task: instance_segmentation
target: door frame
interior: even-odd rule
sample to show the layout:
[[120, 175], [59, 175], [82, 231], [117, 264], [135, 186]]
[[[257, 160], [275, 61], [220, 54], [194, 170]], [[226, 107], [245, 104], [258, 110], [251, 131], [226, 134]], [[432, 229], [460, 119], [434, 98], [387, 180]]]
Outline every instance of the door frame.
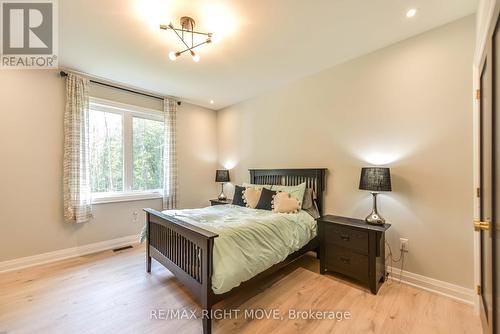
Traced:
[[[493, 33], [496, 27], [498, 16], [500, 12], [500, 0], [492, 0], [490, 1], [483, 1], [480, 3], [476, 17], [478, 21], [476, 39], [476, 48], [474, 53], [473, 66], [473, 112], [472, 116], [473, 120], [473, 193], [473, 214], [474, 218], [480, 218], [480, 201], [477, 193], [480, 183], [480, 151], [479, 147], [480, 143], [480, 101], [476, 93], [481, 87], [480, 81], [482, 68], [487, 54], [487, 42], [489, 38]], [[471, 222], [471, 231], [474, 235], [474, 290], [481, 285], [480, 268], [481, 264], [480, 259], [480, 233], [473, 230]], [[480, 295], [476, 294], [474, 301], [474, 310], [476, 314], [480, 315]]]

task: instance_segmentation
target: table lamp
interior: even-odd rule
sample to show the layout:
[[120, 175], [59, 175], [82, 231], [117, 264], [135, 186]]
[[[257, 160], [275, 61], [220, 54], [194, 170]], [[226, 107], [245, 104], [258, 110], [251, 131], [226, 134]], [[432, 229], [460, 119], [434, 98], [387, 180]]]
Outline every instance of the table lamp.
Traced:
[[373, 206], [372, 211], [365, 219], [367, 223], [377, 225], [382, 225], [385, 223], [385, 219], [381, 217], [377, 210], [377, 198], [378, 192], [385, 191], [392, 191], [391, 185], [390, 168], [378, 167], [366, 167], [361, 169], [361, 174], [360, 178], [359, 189], [371, 191], [373, 198]]

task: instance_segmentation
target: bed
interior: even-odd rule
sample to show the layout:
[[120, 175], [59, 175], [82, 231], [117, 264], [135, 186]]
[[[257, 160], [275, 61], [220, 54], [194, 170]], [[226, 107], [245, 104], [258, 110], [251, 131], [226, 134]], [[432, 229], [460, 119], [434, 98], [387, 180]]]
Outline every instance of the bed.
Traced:
[[[202, 314], [203, 334], [211, 334], [211, 312], [213, 305], [232, 294], [273, 273], [310, 251], [318, 251], [319, 244], [314, 219], [302, 211], [297, 214], [278, 214], [228, 205], [191, 210], [170, 210], [164, 213], [151, 209], [145, 209], [147, 216], [147, 237], [146, 242], [147, 264], [147, 272], [151, 273], [151, 260], [155, 259], [173, 273], [176, 277], [192, 294], [204, 310]], [[322, 214], [326, 169], [250, 169], [250, 184], [297, 185], [304, 182], [316, 192], [318, 210]], [[227, 253], [228, 249], [243, 248], [241, 252], [233, 251], [231, 256], [220, 256]], [[223, 225], [232, 220], [238, 228], [229, 229]], [[280, 229], [276, 224], [282, 224]]]

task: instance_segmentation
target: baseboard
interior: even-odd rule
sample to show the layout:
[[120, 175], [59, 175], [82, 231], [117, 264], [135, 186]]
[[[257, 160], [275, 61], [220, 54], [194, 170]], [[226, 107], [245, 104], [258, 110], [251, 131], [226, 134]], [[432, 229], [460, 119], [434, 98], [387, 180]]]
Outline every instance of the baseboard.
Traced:
[[138, 242], [138, 236], [135, 235], [128, 236], [119, 238], [70, 248], [44, 253], [37, 255], [19, 258], [11, 260], [0, 262], [0, 273], [48, 263], [66, 259], [85, 255], [134, 244]]
[[[403, 270], [401, 277], [400, 274], [401, 272], [399, 268], [393, 267], [392, 269], [393, 275], [392, 279], [395, 281], [400, 281], [400, 276], [402, 283], [445, 296], [474, 306], [475, 298], [475, 294], [474, 290], [446, 282], [424, 276], [406, 271]], [[387, 273], [391, 274], [391, 267], [387, 266]]]

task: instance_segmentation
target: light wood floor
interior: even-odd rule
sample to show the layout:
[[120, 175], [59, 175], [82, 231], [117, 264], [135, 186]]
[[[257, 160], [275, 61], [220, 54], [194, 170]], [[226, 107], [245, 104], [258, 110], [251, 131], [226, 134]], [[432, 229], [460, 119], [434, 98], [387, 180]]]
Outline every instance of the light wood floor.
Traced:
[[[115, 253], [109, 251], [9, 273], [0, 274], [0, 333], [176, 333], [201, 333], [201, 320], [150, 320], [151, 311], [158, 309], [199, 309], [186, 291], [166, 269], [154, 262], [152, 274], [145, 274], [144, 248], [138, 246], [133, 249]], [[366, 291], [327, 275], [318, 275], [318, 261], [312, 256], [307, 256], [250, 290], [222, 302], [215, 307], [221, 309], [241, 309], [239, 318], [215, 321], [214, 333], [462, 333], [480, 333], [480, 324], [471, 307], [444, 297], [393, 282], [386, 282], [376, 297]], [[287, 320], [288, 309], [328, 311], [349, 311], [352, 318], [348, 320]], [[250, 320], [242, 318], [243, 309], [277, 309], [286, 320]]]

